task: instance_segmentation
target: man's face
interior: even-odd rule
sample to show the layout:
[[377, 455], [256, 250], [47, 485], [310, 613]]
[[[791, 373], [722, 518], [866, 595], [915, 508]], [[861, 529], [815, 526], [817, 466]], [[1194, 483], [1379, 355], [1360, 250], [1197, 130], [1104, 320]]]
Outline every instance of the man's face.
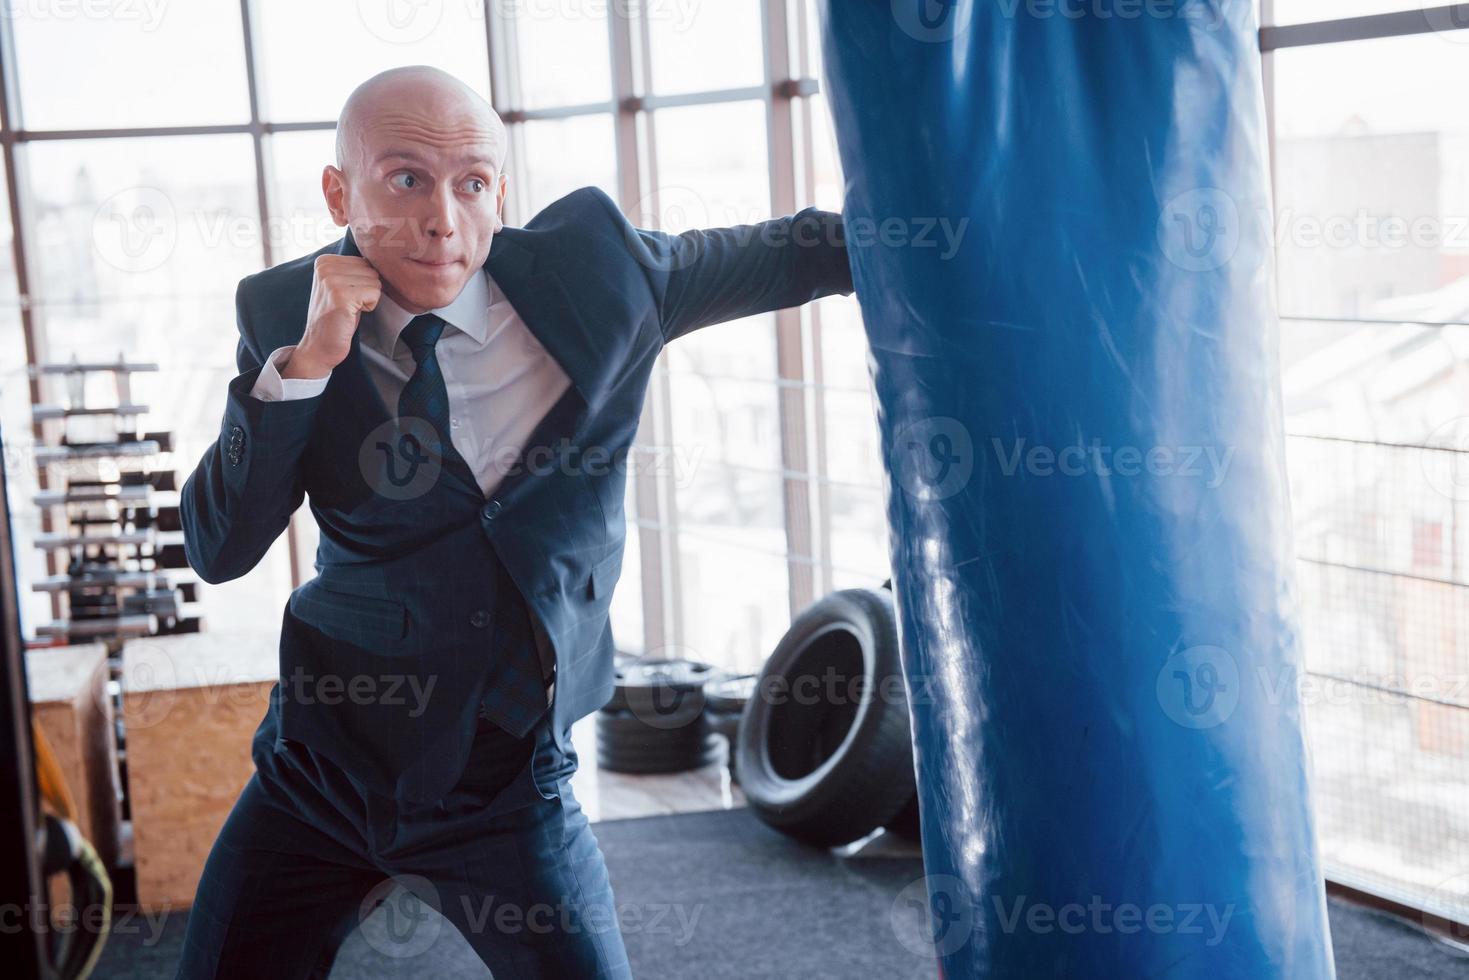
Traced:
[[507, 184], [496, 163], [505, 155], [492, 130], [470, 114], [457, 119], [412, 109], [380, 112], [362, 123], [360, 141], [346, 162], [346, 173], [328, 165], [323, 175], [323, 187], [335, 218], [351, 227], [357, 247], [383, 278], [384, 292], [406, 310], [415, 314], [450, 304], [487, 258], [493, 234], [499, 228]]

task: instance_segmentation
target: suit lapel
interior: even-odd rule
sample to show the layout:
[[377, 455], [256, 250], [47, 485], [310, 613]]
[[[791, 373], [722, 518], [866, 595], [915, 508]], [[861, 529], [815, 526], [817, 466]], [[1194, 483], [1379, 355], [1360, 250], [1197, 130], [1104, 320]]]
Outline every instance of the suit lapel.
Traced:
[[[588, 406], [601, 394], [603, 385], [591, 357], [596, 348], [581, 341], [587, 336], [587, 328], [556, 272], [537, 269], [537, 253], [527, 245], [534, 232], [507, 226], [495, 234], [483, 269], [489, 273], [533, 335], [568, 376], [572, 386], [535, 429], [523, 453], [536, 446], [551, 446], [559, 439], [573, 434]], [[387, 406], [370, 376], [361, 349], [361, 330], [354, 333], [348, 356], [342, 364], [343, 394], [351, 411], [360, 413], [365, 405], [372, 416], [364, 427], [365, 431], [396, 417], [396, 406]], [[484, 496], [473, 473], [456, 452], [455, 463], [445, 470], [456, 483], [479, 499]], [[526, 479], [530, 471], [522, 465], [493, 489], [496, 497], [503, 499]], [[361, 256], [349, 227], [337, 247], [337, 255]]]
[[569, 378], [571, 386], [546, 414], [526, 442], [516, 466], [494, 489], [494, 495], [508, 506], [533, 473], [525, 464], [526, 454], [536, 447], [554, 447], [558, 440], [574, 435], [590, 404], [599, 391], [587, 352], [573, 342], [583, 322], [555, 271], [538, 269], [538, 253], [527, 244], [536, 233], [507, 226], [495, 235], [484, 267], [531, 333]]
[[594, 350], [579, 341], [585, 333], [585, 323], [558, 273], [539, 261], [539, 252], [531, 245], [538, 233], [529, 229], [506, 227], [496, 234], [484, 266], [536, 339], [567, 375], [573, 386], [588, 404], [594, 403], [601, 392], [601, 372], [592, 357]]

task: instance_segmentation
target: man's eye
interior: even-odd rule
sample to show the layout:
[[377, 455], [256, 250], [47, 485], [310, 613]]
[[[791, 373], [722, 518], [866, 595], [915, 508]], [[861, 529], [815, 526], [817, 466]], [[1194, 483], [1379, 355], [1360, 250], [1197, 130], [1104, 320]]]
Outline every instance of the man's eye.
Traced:
[[487, 186], [483, 179], [475, 177], [471, 177], [466, 182], [467, 185], [476, 185], [469, 188], [476, 192], [480, 192]]
[[390, 178], [390, 182], [399, 187], [406, 189], [411, 189], [417, 182], [415, 177], [409, 173], [400, 173], [394, 175]]

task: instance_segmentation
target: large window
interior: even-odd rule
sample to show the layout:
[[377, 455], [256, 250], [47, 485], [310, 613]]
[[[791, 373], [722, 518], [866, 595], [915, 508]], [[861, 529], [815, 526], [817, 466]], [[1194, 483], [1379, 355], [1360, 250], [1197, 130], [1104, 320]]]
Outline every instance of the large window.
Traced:
[[1469, 4], [1450, 9], [1398, 0], [1275, 0], [1262, 35], [1272, 111], [1283, 375], [1307, 675], [1302, 682], [1313, 753], [1318, 832], [1330, 878], [1458, 921], [1469, 921], [1469, 454], [1469, 120], [1462, 108], [1469, 60]]
[[[17, 52], [5, 141], [16, 162], [19, 249], [0, 252], [0, 370], [27, 634], [65, 611], [30, 586], [57, 568], [29, 544], [44, 522], [30, 499], [36, 487], [27, 363], [90, 353], [159, 363], [158, 374], [138, 376], [134, 399], [152, 406], [140, 429], [175, 431], [173, 464], [183, 479], [218, 433], [226, 383], [236, 373], [233, 289], [243, 275], [316, 250], [341, 236], [321, 202], [320, 169], [333, 158], [334, 119], [351, 88], [382, 68], [422, 62], [446, 69], [489, 98], [510, 127], [508, 222], [521, 225], [546, 204], [580, 186], [601, 186], [641, 225], [671, 230], [757, 221], [807, 205], [841, 208], [834, 139], [817, 82], [817, 25], [811, 0], [742, 0], [700, 5], [598, 3], [365, 5], [347, 0], [302, 5], [281, 0], [200, 0], [157, 19], [20, 9], [0, 27], [6, 50]], [[833, 587], [881, 582], [888, 566], [873, 413], [856, 300], [837, 298], [698, 332], [670, 346], [655, 371], [625, 500], [630, 542], [613, 609], [615, 641], [624, 650], [693, 657], [754, 671], [799, 609]], [[258, 567], [240, 580], [199, 590], [208, 629], [245, 628], [276, 622], [287, 591], [311, 574], [317, 531], [305, 507]]]
[[[239, 277], [339, 239], [320, 198], [320, 168], [331, 159], [334, 118], [351, 87], [383, 67], [424, 62], [447, 69], [491, 99], [511, 129], [509, 223], [522, 224], [553, 199], [588, 183], [605, 189], [638, 224], [670, 230], [755, 221], [810, 205], [840, 210], [843, 183], [824, 95], [814, 0], [730, 0], [696, 5], [586, 2], [427, 4], [194, 0], [159, 20], [25, 7], [0, 20], [0, 56], [11, 55], [0, 177], [22, 208], [0, 210], [0, 414], [7, 440], [24, 626], [30, 635], [56, 611], [30, 584], [55, 571], [29, 543], [44, 523], [36, 507], [28, 362], [90, 352], [160, 363], [136, 394], [154, 409], [144, 428], [175, 430], [181, 477], [216, 436], [227, 380], [235, 374], [233, 291]], [[1262, 41], [1271, 119], [1283, 364], [1316, 795], [1323, 852], [1333, 878], [1469, 922], [1469, 420], [1469, 113], [1469, 4], [1442, 7], [1405, 0], [1264, 0]], [[837, 298], [700, 331], [669, 346], [653, 375], [624, 503], [630, 539], [612, 613], [619, 648], [755, 670], [799, 609], [831, 589], [879, 583], [889, 572], [881, 468], [864, 333], [854, 298]], [[257, 569], [240, 581], [201, 589], [209, 629], [276, 622], [287, 591], [311, 572], [316, 530], [305, 508]]]

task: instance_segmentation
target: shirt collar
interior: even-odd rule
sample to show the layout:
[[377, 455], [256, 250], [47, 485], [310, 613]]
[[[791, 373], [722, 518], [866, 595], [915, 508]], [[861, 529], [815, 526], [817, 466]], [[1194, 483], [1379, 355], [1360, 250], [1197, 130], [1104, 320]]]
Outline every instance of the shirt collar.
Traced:
[[[481, 269], [467, 281], [460, 293], [448, 305], [429, 311], [438, 315], [451, 326], [460, 330], [482, 346], [489, 336], [490, 308], [496, 299], [494, 287], [487, 271]], [[414, 317], [383, 292], [375, 309], [364, 315], [366, 330], [364, 338], [378, 351], [394, 358], [400, 333]]]

